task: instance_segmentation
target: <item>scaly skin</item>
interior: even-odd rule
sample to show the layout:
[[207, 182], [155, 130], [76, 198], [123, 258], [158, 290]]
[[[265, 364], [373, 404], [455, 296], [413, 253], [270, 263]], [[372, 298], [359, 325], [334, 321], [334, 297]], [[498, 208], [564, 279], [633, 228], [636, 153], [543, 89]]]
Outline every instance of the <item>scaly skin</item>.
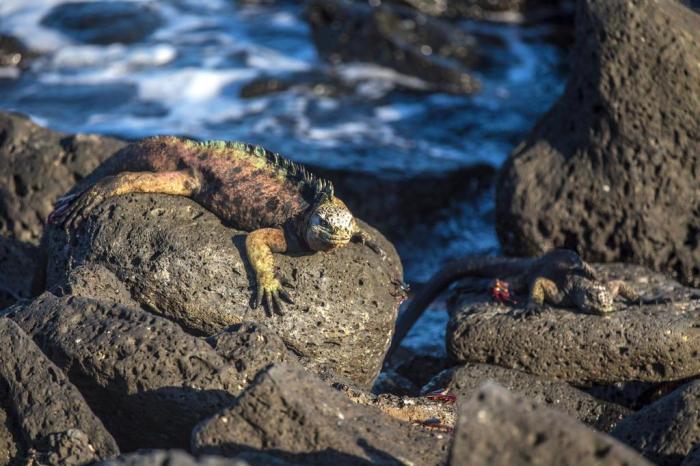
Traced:
[[352, 214], [342, 201], [334, 196], [332, 183], [312, 175], [301, 166], [260, 147], [237, 142], [202, 142], [176, 137], [153, 137], [127, 146], [102, 164], [77, 187], [57, 202], [48, 222], [74, 229], [89, 215], [91, 210], [106, 199], [128, 193], [161, 193], [189, 197], [219, 217], [225, 225], [250, 232], [246, 240], [246, 252], [256, 276], [257, 287], [253, 308], [264, 302], [267, 309], [282, 314], [283, 300], [292, 301], [275, 274], [273, 253], [282, 253], [297, 250], [326, 251], [345, 246], [351, 241], [357, 241], [367, 245], [384, 258], [385, 254], [357, 224]]
[[507, 281], [513, 291], [527, 291], [529, 295], [527, 306], [523, 309], [516, 312], [516, 316], [524, 316], [539, 312], [545, 303], [566, 307], [573, 307], [583, 312], [601, 315], [614, 311], [614, 300], [618, 295], [630, 301], [636, 301], [640, 298], [631, 287], [622, 281], [612, 281], [605, 283], [597, 279], [592, 268], [573, 251], [560, 249], [556, 249], [536, 258], [513, 259], [509, 258], [479, 257], [467, 257], [453, 261], [445, 265], [413, 299], [398, 320], [392, 344], [386, 356], [388, 360], [406, 335], [431, 302], [443, 291], [458, 279], [468, 277], [498, 279]]

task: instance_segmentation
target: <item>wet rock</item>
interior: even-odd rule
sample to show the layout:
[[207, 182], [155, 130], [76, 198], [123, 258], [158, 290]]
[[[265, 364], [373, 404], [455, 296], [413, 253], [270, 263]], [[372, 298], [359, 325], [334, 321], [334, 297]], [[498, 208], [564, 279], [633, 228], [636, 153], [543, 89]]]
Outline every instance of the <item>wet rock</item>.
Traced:
[[[21, 41], [14, 37], [3, 34], [0, 34], [0, 79], [7, 77], [14, 77], [18, 76], [20, 70], [27, 68], [32, 59], [36, 57], [36, 53], [29, 50]], [[15, 74], [10, 70], [16, 70]]]
[[0, 235], [37, 245], [42, 235], [46, 217], [51, 211], [55, 200], [67, 191], [79, 180], [96, 168], [98, 164], [122, 147], [124, 143], [113, 138], [82, 135], [69, 136], [40, 127], [25, 117], [18, 114], [0, 112]]
[[49, 358], [67, 374], [83, 395], [92, 409], [103, 421], [124, 451], [131, 451], [140, 448], [178, 447], [187, 449], [191, 429], [198, 422], [230, 404], [244, 386], [236, 369], [204, 341], [187, 334], [176, 324], [141, 310], [123, 306], [113, 302], [68, 296], [60, 298], [45, 292], [26, 307], [14, 306], [9, 316], [29, 334]]
[[360, 464], [399, 464], [434, 465], [440, 463], [446, 453], [446, 440], [441, 434], [429, 433], [419, 428], [384, 415], [370, 407], [355, 404], [317, 379], [303, 371], [276, 365], [259, 375], [255, 382], [246, 389], [233, 405], [198, 425], [193, 432], [192, 447], [197, 454], [219, 454], [234, 456], [244, 451], [257, 450], [273, 453], [281, 458], [309, 465], [318, 464], [353, 465]]
[[445, 173], [429, 173], [403, 178], [383, 177], [377, 174], [358, 172], [347, 170], [330, 170], [317, 166], [312, 167], [313, 172], [333, 181], [337, 191], [355, 215], [366, 220], [388, 236], [392, 240], [417, 234], [411, 227], [437, 223], [447, 215], [456, 215], [453, 211], [446, 213], [453, 204], [463, 205], [479, 197], [491, 192], [496, 173], [492, 166], [484, 164], [476, 164], [472, 166]]
[[556, 246], [578, 249], [589, 261], [621, 261], [645, 264], [656, 270], [670, 272], [687, 285], [700, 286], [700, 118], [700, 16], [678, 2], [645, 0], [640, 2], [589, 0], [578, 2], [575, 64], [564, 95], [540, 121], [526, 141], [517, 147], [502, 169], [497, 186], [496, 228], [506, 253], [517, 255], [535, 255]]
[[0, 317], [0, 341], [5, 349], [0, 366], [0, 391], [4, 392], [2, 398], [14, 419], [14, 424], [21, 435], [21, 443], [27, 442], [27, 449], [35, 450], [44, 463], [52, 465], [76, 465], [117, 455], [119, 451], [114, 439], [90, 409], [77, 388], [71, 384], [61, 370], [48, 360], [32, 340], [11, 320]]
[[551, 407], [569, 415], [601, 431], [609, 431], [622, 419], [632, 412], [621, 406], [601, 401], [582, 391], [577, 389], [562, 381], [542, 379], [527, 373], [486, 364], [465, 364], [455, 370], [449, 383], [445, 386], [451, 394], [455, 395], [458, 401], [472, 398], [484, 382], [491, 381], [534, 402]]
[[566, 415], [513, 394], [492, 382], [482, 386], [472, 398], [461, 406], [458, 416], [458, 424], [450, 456], [450, 465], [532, 464], [565, 466], [585, 464], [606, 465], [652, 465], [634, 451], [610, 437], [593, 430]]
[[[700, 346], [700, 302], [697, 290], [682, 287], [677, 282], [639, 266], [618, 264], [597, 267], [598, 275], [604, 280], [614, 278], [623, 279], [639, 292], [645, 305], [616, 302], [617, 310], [604, 317], [580, 313], [573, 309], [547, 307], [538, 315], [526, 318], [515, 317], [512, 307], [491, 302], [486, 293], [479, 295], [465, 295], [457, 300], [449, 326], [447, 338], [448, 352], [459, 361], [492, 364], [578, 384], [598, 383], [605, 384], [634, 380], [654, 382], [678, 380], [700, 374], [700, 359], [698, 353]], [[525, 297], [516, 297], [522, 302]]]
[[100, 44], [123, 43], [127, 44], [141, 41], [155, 31], [163, 23], [160, 15], [151, 3], [138, 3], [127, 1], [112, 1], [98, 3], [80, 2], [61, 3], [53, 7], [41, 21], [41, 25], [56, 29], [76, 40], [85, 43]]
[[694, 445], [700, 444], [700, 381], [694, 381], [679, 388], [670, 394], [624, 419], [611, 433], [616, 438], [639, 451], [651, 461], [659, 465], [668, 466], [681, 464]]
[[97, 463], [96, 466], [269, 466], [290, 466], [293, 464], [277, 458], [260, 453], [256, 453], [252, 452], [244, 454], [235, 459], [212, 456], [201, 456], [196, 458], [181, 450], [150, 450], [124, 455], [118, 458]]
[[39, 292], [43, 284], [43, 264], [40, 258], [41, 254], [35, 246], [0, 236], [0, 309], [7, 307], [19, 300], [29, 298]]
[[378, 373], [390, 339], [399, 303], [396, 279], [401, 277], [400, 262], [392, 246], [376, 230], [368, 229], [390, 256], [385, 261], [367, 246], [352, 244], [332, 252], [300, 255], [274, 255], [281, 276], [291, 281], [296, 289], [290, 291], [295, 304], [287, 306], [285, 315], [268, 316], [264, 308], [251, 308], [253, 276], [245, 256], [244, 242], [246, 233], [224, 227], [216, 216], [187, 198], [164, 195], [131, 194], [114, 198], [100, 205], [67, 245], [63, 229], [51, 229], [48, 285], [62, 281], [71, 267], [89, 263], [101, 264], [115, 274], [141, 306], [181, 324], [194, 333], [212, 335], [233, 324], [260, 321], [279, 334], [299, 355], [350, 379], [362, 387], [370, 385]]
[[374, 63], [393, 69], [402, 74], [419, 78], [434, 90], [456, 93], [472, 93], [478, 90], [479, 84], [467, 71], [481, 60], [476, 51], [476, 39], [466, 34], [459, 29], [409, 9], [385, 5], [373, 6], [341, 0], [314, 0], [308, 5], [307, 14], [312, 30], [312, 36], [320, 55], [331, 63], [352, 62], [367, 62]]
[[462, 18], [473, 18], [480, 19], [491, 16], [495, 13], [519, 11], [526, 4], [526, 0], [421, 0], [393, 0], [397, 3], [408, 5], [423, 13], [433, 16], [455, 19]]

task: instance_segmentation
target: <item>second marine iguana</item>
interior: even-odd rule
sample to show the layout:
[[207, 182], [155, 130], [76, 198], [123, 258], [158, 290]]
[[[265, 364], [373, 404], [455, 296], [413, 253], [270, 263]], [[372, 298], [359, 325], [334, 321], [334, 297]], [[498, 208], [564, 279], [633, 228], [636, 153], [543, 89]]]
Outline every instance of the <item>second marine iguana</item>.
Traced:
[[261, 147], [238, 142], [213, 141], [205, 142], [170, 136], [145, 138], [127, 146], [105, 161], [69, 194], [59, 199], [49, 218], [49, 223], [64, 225], [67, 229], [74, 228], [89, 215], [90, 211], [107, 198], [128, 193], [161, 193], [189, 197], [219, 217], [225, 225], [249, 232], [245, 242], [247, 256], [255, 273], [257, 287], [253, 307], [257, 307], [264, 301], [267, 310], [282, 314], [283, 306], [281, 299], [292, 301], [275, 275], [273, 254], [297, 250], [325, 251], [344, 246], [351, 241], [358, 241], [366, 244], [384, 259], [386, 255], [357, 224], [351, 212], [341, 200], [335, 197], [332, 183], [317, 177], [301, 166]]
[[461, 278], [467, 277], [497, 279], [507, 282], [511, 290], [530, 293], [526, 308], [515, 314], [520, 316], [538, 312], [546, 302], [559, 306], [574, 307], [583, 312], [601, 315], [614, 311], [614, 300], [618, 295], [630, 301], [637, 301], [639, 297], [635, 291], [623, 281], [615, 280], [606, 283], [597, 279], [594, 271], [576, 252], [564, 249], [555, 249], [536, 258], [511, 258], [476, 256], [462, 258], [447, 263], [410, 302], [407, 308], [399, 317], [391, 346], [386, 357], [387, 361], [406, 335], [431, 302], [452, 283]]

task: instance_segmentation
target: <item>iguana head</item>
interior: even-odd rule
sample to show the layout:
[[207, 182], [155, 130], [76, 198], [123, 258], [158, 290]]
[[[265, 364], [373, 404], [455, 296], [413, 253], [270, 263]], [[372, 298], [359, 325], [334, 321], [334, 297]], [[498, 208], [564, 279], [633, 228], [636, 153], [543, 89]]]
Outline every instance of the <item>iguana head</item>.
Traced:
[[606, 285], [600, 282], [580, 277], [572, 277], [573, 282], [572, 285], [571, 297], [576, 307], [582, 311], [594, 314], [605, 314], [614, 310], [614, 295]]
[[305, 233], [305, 240], [311, 249], [317, 251], [325, 251], [344, 246], [351, 240], [357, 229], [356, 223], [352, 214], [345, 204], [339, 199], [334, 196], [330, 196], [312, 208], [307, 223]]

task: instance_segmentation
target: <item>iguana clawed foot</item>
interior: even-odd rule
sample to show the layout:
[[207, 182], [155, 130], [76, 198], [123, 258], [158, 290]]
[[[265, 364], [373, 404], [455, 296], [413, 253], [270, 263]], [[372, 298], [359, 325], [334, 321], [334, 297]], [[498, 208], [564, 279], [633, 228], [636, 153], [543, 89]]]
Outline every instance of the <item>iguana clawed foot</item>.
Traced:
[[352, 238], [353, 241], [367, 246], [374, 252], [380, 256], [382, 260], [386, 260], [388, 256], [378, 243], [371, 238], [364, 230], [359, 229], [355, 233]]
[[266, 310], [269, 316], [274, 312], [280, 315], [284, 315], [285, 308], [283, 300], [293, 305], [293, 301], [283, 286], [290, 288], [294, 287], [288, 281], [279, 279], [273, 276], [269, 277], [259, 277], [257, 280], [257, 289], [255, 301], [252, 307], [257, 309], [263, 302]]
[[511, 314], [516, 320], [525, 319], [538, 316], [542, 314], [544, 310], [544, 305], [533, 302], [529, 302], [526, 306], [514, 309]]

